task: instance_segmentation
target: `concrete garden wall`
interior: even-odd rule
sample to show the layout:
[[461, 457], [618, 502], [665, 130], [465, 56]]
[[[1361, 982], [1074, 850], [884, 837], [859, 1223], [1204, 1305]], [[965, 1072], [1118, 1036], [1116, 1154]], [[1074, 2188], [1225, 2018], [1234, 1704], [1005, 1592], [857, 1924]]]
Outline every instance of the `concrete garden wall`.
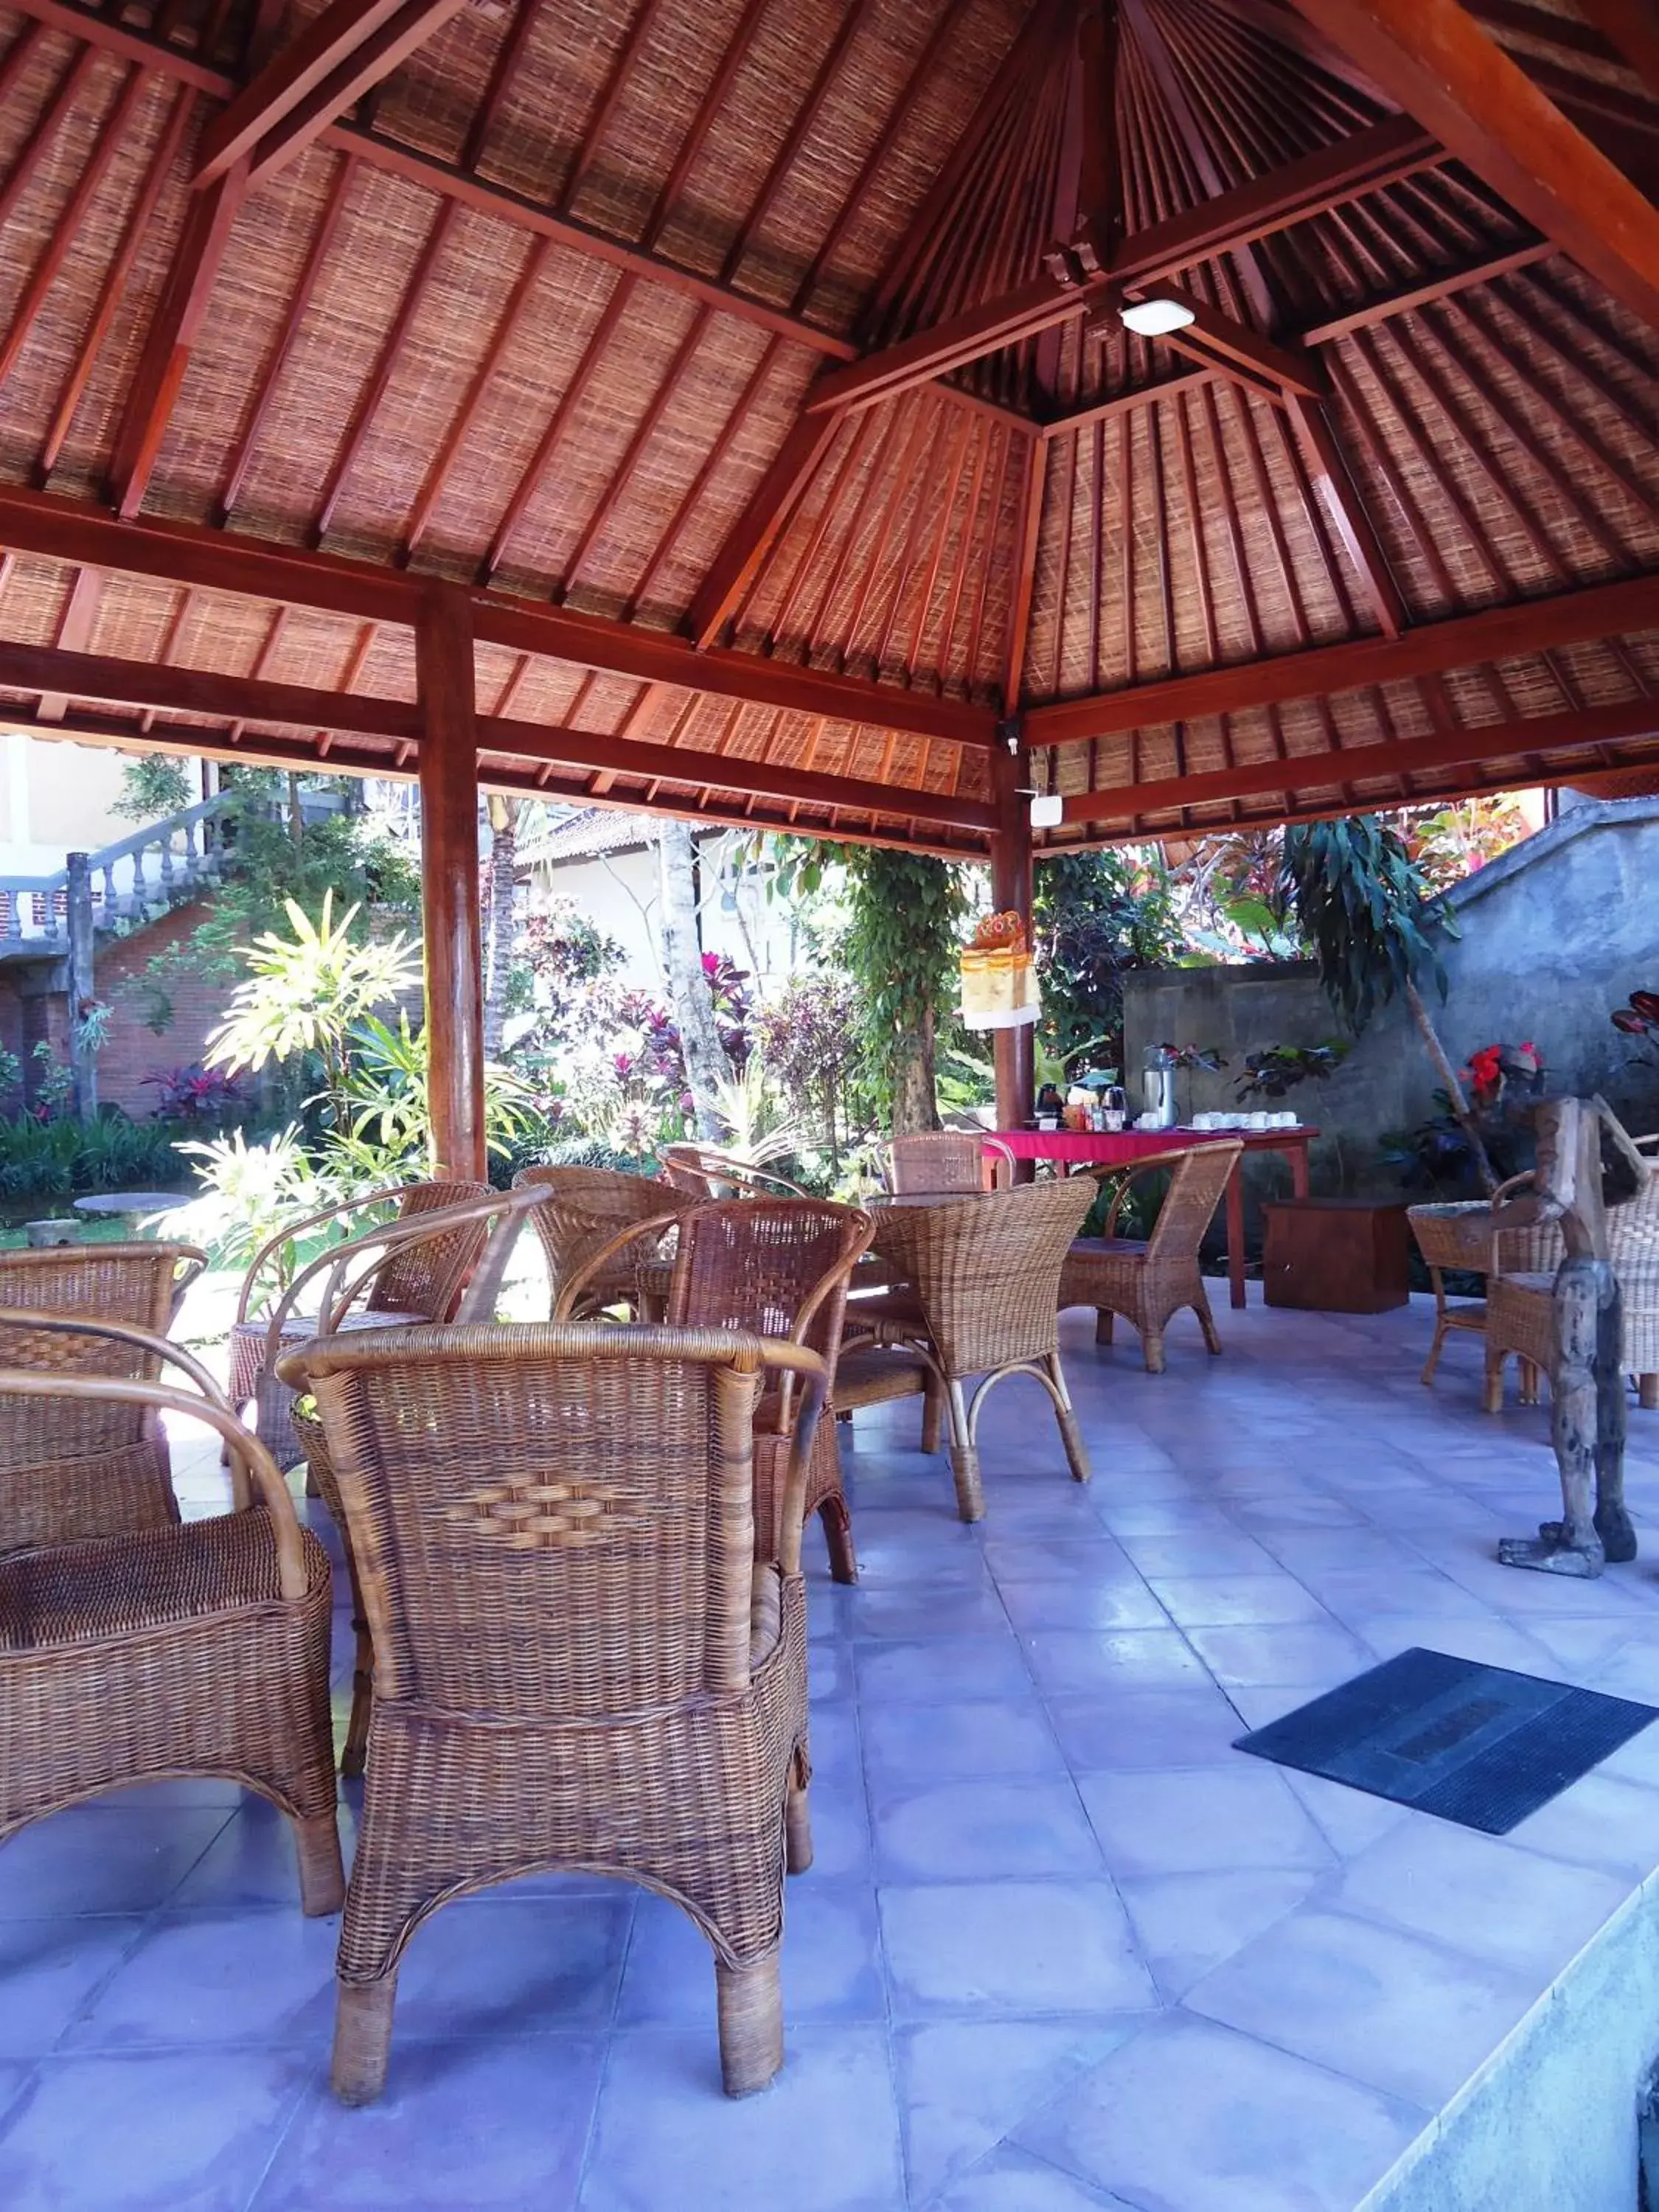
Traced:
[[[1552, 1086], [1601, 1089], [1640, 1133], [1659, 1129], [1659, 1066], [1644, 1062], [1611, 1024], [1608, 1013], [1636, 988], [1659, 988], [1659, 799], [1580, 803], [1457, 887], [1449, 897], [1462, 935], [1441, 945], [1450, 990], [1435, 1020], [1455, 1066], [1486, 1042], [1534, 1041], [1544, 1054]], [[1126, 1061], [1133, 1085], [1147, 1042], [1161, 1040], [1214, 1047], [1228, 1056], [1227, 1072], [1181, 1076], [1182, 1115], [1236, 1106], [1232, 1084], [1247, 1052], [1273, 1044], [1312, 1045], [1341, 1033], [1311, 963], [1151, 970], [1126, 979]], [[1375, 1158], [1383, 1133], [1408, 1127], [1432, 1113], [1435, 1077], [1404, 1006], [1390, 1006], [1376, 1017], [1340, 1070], [1325, 1083], [1302, 1085], [1285, 1101], [1327, 1133], [1316, 1150], [1316, 1189], [1393, 1188], [1395, 1176]]]

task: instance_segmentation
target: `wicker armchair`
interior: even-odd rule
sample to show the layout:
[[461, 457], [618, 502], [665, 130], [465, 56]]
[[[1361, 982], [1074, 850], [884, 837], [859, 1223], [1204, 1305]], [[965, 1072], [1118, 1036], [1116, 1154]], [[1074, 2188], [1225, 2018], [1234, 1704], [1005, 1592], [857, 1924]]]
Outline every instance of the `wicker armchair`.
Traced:
[[714, 1200], [746, 1195], [800, 1198], [809, 1195], [795, 1183], [712, 1148], [689, 1143], [677, 1143], [665, 1147], [661, 1157], [665, 1176], [671, 1185], [699, 1201]]
[[[1431, 1387], [1447, 1334], [1455, 1331], [1484, 1334], [1486, 1323], [1486, 1302], [1479, 1297], [1453, 1301], [1447, 1293], [1444, 1278], [1447, 1272], [1553, 1274], [1565, 1250], [1560, 1231], [1555, 1223], [1540, 1223], [1493, 1235], [1490, 1203], [1484, 1200], [1420, 1204], [1407, 1208], [1407, 1218], [1429, 1273], [1436, 1308], [1436, 1324], [1429, 1353], [1419, 1381]], [[1535, 1400], [1537, 1382], [1528, 1363], [1523, 1363], [1523, 1393], [1529, 1389]]]
[[[392, 1206], [395, 1222], [490, 1195], [489, 1184], [457, 1180], [410, 1182], [319, 1210], [290, 1224], [257, 1252], [244, 1278], [230, 1334], [229, 1395], [236, 1407], [256, 1405], [256, 1432], [282, 1466], [290, 1465], [302, 1455], [289, 1419], [292, 1395], [276, 1383], [273, 1371], [276, 1346], [305, 1341], [317, 1328], [315, 1315], [299, 1311], [295, 1293], [325, 1273], [345, 1243], [356, 1246], [362, 1231], [323, 1253], [258, 1313], [255, 1304], [266, 1294], [264, 1274], [273, 1260], [309, 1232]], [[448, 1319], [464, 1280], [481, 1251], [487, 1227], [469, 1225], [452, 1243], [422, 1240], [406, 1249], [389, 1248], [383, 1266], [361, 1281], [356, 1293], [365, 1325], [380, 1327]]]
[[[0, 1839], [49, 1813], [123, 1785], [171, 1776], [225, 1776], [270, 1798], [294, 1824], [303, 1910], [316, 1916], [338, 1911], [343, 1893], [329, 1717], [331, 1584], [328, 1558], [315, 1536], [301, 1528], [283, 1480], [269, 1455], [240, 1425], [228, 1401], [193, 1358], [148, 1332], [67, 1316], [30, 1316], [0, 1310], [0, 1327], [97, 1338], [155, 1369], [164, 1361], [187, 1370], [201, 1396], [123, 1375], [0, 1369], [0, 1394], [7, 1406], [67, 1401], [88, 1410], [189, 1413], [218, 1431], [230, 1445], [234, 1510], [224, 1516], [11, 1553], [0, 1559]], [[10, 1480], [0, 1473], [0, 1550], [18, 1534]]]
[[[419, 1922], [452, 1896], [552, 1868], [605, 1871], [652, 1886], [686, 1907], [714, 1948], [724, 2085], [732, 2095], [764, 2087], [783, 2061], [778, 1972], [784, 1872], [811, 1862], [800, 1510], [824, 1376], [817, 1356], [790, 1342], [721, 1333], [577, 1323], [364, 1334], [313, 1344], [283, 1361], [285, 1379], [314, 1390], [370, 1606], [377, 1659], [364, 1807], [341, 1936], [333, 2086], [345, 2103], [371, 2100], [385, 2082], [398, 1960]], [[797, 1378], [802, 1401], [775, 1563], [757, 1561], [752, 1459], [754, 1410], [769, 1375]]]
[[[1097, 1342], [1111, 1342], [1115, 1315], [1122, 1314], [1141, 1335], [1146, 1369], [1155, 1375], [1165, 1370], [1164, 1329], [1171, 1315], [1188, 1306], [1194, 1311], [1212, 1356], [1222, 1350], [1198, 1263], [1201, 1242], [1243, 1147], [1237, 1139], [1210, 1142], [1148, 1156], [1125, 1170], [1085, 1170], [1076, 1181], [1096, 1182], [1105, 1173], [1122, 1176], [1099, 1238], [1079, 1239], [1073, 1246], [1060, 1278], [1059, 1306], [1093, 1305], [1097, 1312]], [[1162, 1167], [1174, 1170], [1152, 1237], [1144, 1242], [1117, 1238], [1114, 1233], [1120, 1210], [1136, 1176]]]
[[[1654, 1157], [1655, 1171], [1640, 1194], [1607, 1212], [1608, 1252], [1622, 1294], [1622, 1369], [1637, 1380], [1639, 1404], [1644, 1410], [1659, 1410], [1659, 1135], [1634, 1139], [1638, 1149]], [[1553, 1268], [1510, 1273], [1506, 1254], [1499, 1249], [1487, 1283], [1484, 1407], [1492, 1413], [1503, 1410], [1504, 1361], [1513, 1352], [1522, 1362], [1522, 1403], [1537, 1403], [1539, 1376], [1551, 1374], [1554, 1357]], [[1492, 1201], [1493, 1207], [1533, 1180], [1529, 1172], [1504, 1184]]]
[[895, 1135], [885, 1146], [884, 1164], [887, 1188], [896, 1195], [976, 1194], [987, 1188], [985, 1165], [988, 1155], [995, 1162], [992, 1188], [1006, 1188], [1013, 1182], [1014, 1154], [1002, 1140], [975, 1131], [943, 1130]]
[[[664, 1243], [673, 1218], [686, 1213], [700, 1201], [696, 1196], [669, 1182], [629, 1175], [606, 1169], [534, 1167], [515, 1176], [514, 1188], [539, 1188], [547, 1198], [532, 1216], [548, 1266], [554, 1310], [558, 1317], [572, 1317], [564, 1286], [581, 1278], [581, 1317], [621, 1306], [644, 1318], [636, 1270]], [[608, 1266], [590, 1273], [589, 1261], [622, 1231], [641, 1229], [640, 1237], [626, 1237]], [[656, 1224], [655, 1243], [643, 1234], [643, 1224]]]
[[[524, 1218], [538, 1218], [547, 1195], [543, 1186], [532, 1185], [501, 1194], [483, 1186], [487, 1195], [439, 1209], [423, 1209], [332, 1248], [307, 1273], [330, 1272], [307, 1334], [313, 1340], [373, 1322], [351, 1308], [351, 1290], [336, 1295], [356, 1261], [373, 1254], [366, 1275], [379, 1272], [389, 1261], [406, 1267], [424, 1241], [451, 1249], [463, 1233], [483, 1245], [461, 1304], [461, 1317], [470, 1321], [491, 1320], [507, 1260]], [[306, 1462], [311, 1490], [322, 1498], [339, 1534], [350, 1584], [356, 1647], [352, 1702], [340, 1763], [341, 1774], [354, 1777], [363, 1770], [371, 1707], [374, 1645], [355, 1559], [322, 1426], [305, 1400], [297, 1397], [274, 1371], [285, 1343], [286, 1315], [279, 1305], [268, 1327], [261, 1389], [280, 1395], [297, 1455]]]
[[[178, 1521], [166, 1441], [155, 1407], [140, 1402], [91, 1398], [67, 1391], [57, 1396], [0, 1397], [0, 1553], [171, 1525]], [[164, 1338], [178, 1297], [206, 1265], [206, 1255], [190, 1245], [143, 1242], [0, 1252], [0, 1307], [125, 1325], [156, 1339]], [[0, 1365], [70, 1377], [105, 1374], [155, 1382], [158, 1358], [130, 1338], [43, 1327], [0, 1328]]]
[[[944, 1203], [884, 1206], [878, 1217], [874, 1247], [902, 1282], [900, 1290], [857, 1302], [848, 1317], [852, 1341], [905, 1348], [918, 1355], [942, 1387], [958, 1508], [963, 1521], [976, 1521], [984, 1510], [977, 1433], [981, 1409], [990, 1388], [1007, 1376], [1025, 1373], [1040, 1382], [1052, 1401], [1071, 1473], [1079, 1482], [1089, 1480], [1089, 1465], [1058, 1356], [1057, 1297], [1061, 1266], [1093, 1198], [1086, 1182], [1062, 1179]], [[969, 1405], [963, 1385], [974, 1375], [981, 1377]]]
[[[737, 1330], [805, 1345], [823, 1359], [832, 1401], [850, 1271], [870, 1243], [875, 1225], [867, 1212], [812, 1200], [748, 1200], [711, 1203], [687, 1213], [682, 1223], [666, 1318], [672, 1327]], [[757, 1537], [763, 1559], [779, 1556], [779, 1518], [792, 1449], [796, 1395], [786, 1376], [783, 1389], [763, 1400], [757, 1419], [755, 1449]], [[819, 1515], [835, 1581], [855, 1583], [857, 1568], [834, 1421], [819, 1423], [807, 1474], [803, 1513]]]

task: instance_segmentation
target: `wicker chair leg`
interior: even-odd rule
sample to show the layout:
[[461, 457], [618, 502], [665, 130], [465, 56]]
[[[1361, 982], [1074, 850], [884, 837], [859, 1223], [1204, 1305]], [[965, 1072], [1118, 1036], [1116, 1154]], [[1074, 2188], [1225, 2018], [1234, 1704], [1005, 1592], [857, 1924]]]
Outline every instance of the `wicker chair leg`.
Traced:
[[1072, 1477], [1079, 1483], [1087, 1483], [1091, 1478], [1091, 1466], [1071, 1401], [1057, 1352], [1048, 1357], [1044, 1364], [1054, 1386], [1056, 1418]]
[[1540, 1370], [1536, 1363], [1522, 1358], [1520, 1362], [1520, 1402], [1524, 1406], [1537, 1406], [1540, 1401]]
[[1447, 1322], [1442, 1315], [1437, 1319], [1429, 1354], [1419, 1379], [1424, 1387], [1431, 1387], [1447, 1332]]
[[950, 1455], [960, 1519], [970, 1523], [983, 1517], [984, 1508], [979, 1452], [971, 1437], [963, 1385], [953, 1376], [945, 1384], [950, 1418]]
[[1638, 1376], [1638, 1404], [1641, 1409], [1648, 1411], [1659, 1410], [1659, 1373], [1645, 1373]]
[[1166, 1364], [1163, 1330], [1161, 1326], [1145, 1328], [1142, 1333], [1144, 1363], [1146, 1372], [1155, 1375], [1164, 1373]]
[[826, 1540], [832, 1580], [845, 1586], [857, 1583], [858, 1568], [849, 1512], [844, 1497], [836, 1493], [823, 1498], [817, 1510]]
[[945, 1396], [939, 1382], [929, 1372], [924, 1389], [921, 1435], [921, 1449], [925, 1454], [936, 1455], [941, 1448], [945, 1416]]
[[814, 1858], [807, 1783], [801, 1778], [799, 1757], [792, 1761], [785, 1807], [786, 1869], [790, 1875], [802, 1874], [811, 1869]]
[[362, 2106], [376, 2099], [384, 2088], [388, 2063], [397, 1978], [395, 1969], [376, 1983], [337, 1984], [336, 2020], [331, 2078], [335, 2096], [346, 2106]]
[[344, 1902], [345, 1883], [336, 1815], [331, 1814], [293, 1820], [302, 1912], [309, 1917], [325, 1917], [340, 1911]]
[[1101, 1308], [1097, 1310], [1095, 1340], [1097, 1345], [1109, 1345], [1113, 1343], [1115, 1316], [1111, 1309]]
[[783, 2033], [778, 1949], [770, 1952], [739, 1967], [729, 1967], [716, 1960], [717, 2003], [723, 2087], [727, 2096], [740, 2097], [766, 2087], [783, 2064]]
[[1483, 1408], [1488, 1414], [1498, 1414], [1503, 1412], [1504, 1389], [1504, 1353], [1489, 1340], [1486, 1350], [1483, 1396]]
[[1222, 1345], [1214, 1321], [1206, 1292], [1200, 1283], [1197, 1296], [1192, 1303], [1192, 1309], [1199, 1322], [1207, 1351], [1211, 1356], [1220, 1356]]
[[365, 1624], [353, 1624], [358, 1627], [357, 1651], [348, 1728], [339, 1761], [339, 1774], [347, 1779], [360, 1777], [364, 1773], [373, 1694], [372, 1650]]

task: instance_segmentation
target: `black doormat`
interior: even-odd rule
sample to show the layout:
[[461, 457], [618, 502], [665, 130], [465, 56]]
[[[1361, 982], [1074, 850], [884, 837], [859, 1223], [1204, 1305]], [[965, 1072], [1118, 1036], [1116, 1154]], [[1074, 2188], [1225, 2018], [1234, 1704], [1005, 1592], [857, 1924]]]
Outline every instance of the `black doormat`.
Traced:
[[1657, 1708], [1414, 1647], [1296, 1711], [1236, 1741], [1235, 1747], [1495, 1836], [1508, 1832], [1658, 1717]]

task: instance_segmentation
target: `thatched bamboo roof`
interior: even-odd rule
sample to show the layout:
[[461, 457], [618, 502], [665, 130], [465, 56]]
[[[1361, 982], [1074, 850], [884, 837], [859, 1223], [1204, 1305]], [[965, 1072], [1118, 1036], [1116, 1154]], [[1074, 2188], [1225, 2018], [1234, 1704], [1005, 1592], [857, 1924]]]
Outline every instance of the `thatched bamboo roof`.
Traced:
[[[1659, 754], [1659, 523], [1654, 401], [1659, 337], [1659, 66], [1594, 0], [143, 0], [129, 7], [16, 0], [0, 20], [0, 718], [47, 732], [402, 773], [418, 757], [411, 612], [428, 577], [465, 584], [474, 610], [484, 774], [500, 787], [981, 852], [994, 825], [990, 758], [998, 723], [1022, 715], [1038, 783], [1066, 797], [1061, 844], [1594, 774], [1638, 777]], [[1119, 313], [1137, 295], [1183, 301], [1195, 319], [1165, 339], [1131, 336]], [[1389, 27], [1408, 18], [1454, 58], [1421, 89]]]

